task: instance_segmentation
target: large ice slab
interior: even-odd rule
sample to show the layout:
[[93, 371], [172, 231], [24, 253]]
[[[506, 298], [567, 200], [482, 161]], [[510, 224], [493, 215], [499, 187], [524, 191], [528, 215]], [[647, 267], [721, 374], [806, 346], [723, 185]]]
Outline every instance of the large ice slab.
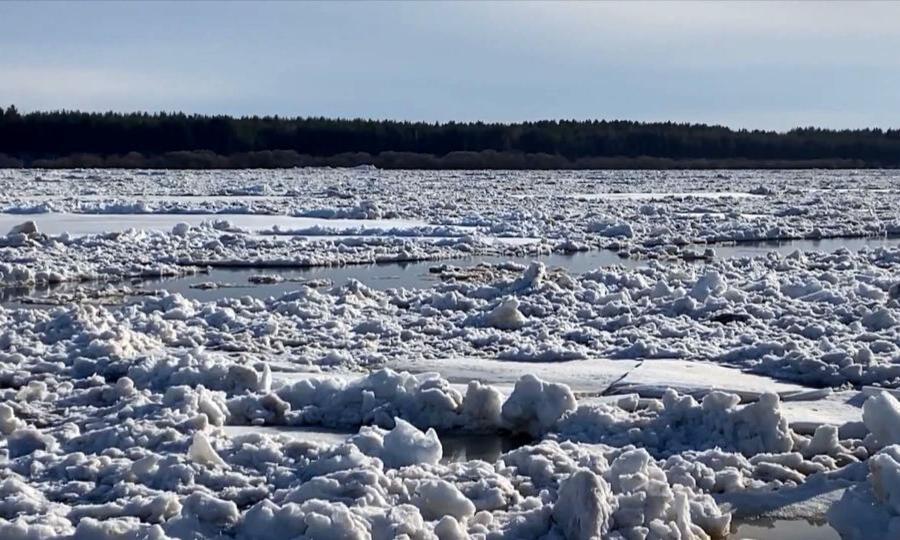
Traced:
[[867, 397], [863, 392], [851, 390], [831, 393], [825, 397], [809, 400], [789, 400], [782, 403], [782, 408], [792, 427], [795, 431], [805, 434], [813, 434], [816, 428], [822, 425], [830, 425], [839, 426], [841, 437], [849, 437], [862, 438], [865, 433], [865, 428], [862, 424], [862, 405]]
[[440, 359], [398, 359], [390, 362], [390, 367], [415, 373], [434, 372], [453, 382], [466, 383], [471, 380], [476, 380], [502, 388], [510, 389], [523, 374], [531, 373], [546, 381], [565, 384], [578, 393], [588, 393], [597, 394], [605, 392], [614, 383], [636, 367], [639, 363], [632, 360], [614, 360], [598, 358], [549, 363], [504, 361], [473, 357]]
[[695, 362], [684, 360], [671, 360], [660, 359], [645, 361], [626, 374], [613, 388], [618, 392], [635, 392], [645, 397], [661, 396], [668, 387], [683, 393], [694, 395], [702, 395], [714, 390], [724, 391], [736, 394], [745, 399], [754, 399], [765, 392], [773, 392], [783, 395], [804, 391], [809, 389], [796, 384], [777, 381], [767, 377], [746, 373], [736, 369], [705, 362]]
[[130, 229], [169, 231], [178, 223], [185, 223], [196, 226], [209, 221], [226, 220], [237, 227], [253, 230], [271, 229], [273, 226], [288, 229], [301, 229], [318, 227], [351, 233], [359, 229], [407, 229], [428, 225], [420, 220], [387, 219], [331, 219], [277, 215], [235, 214], [125, 213], [108, 213], [89, 214], [67, 213], [41, 213], [39, 214], [0, 214], [0, 231], [6, 231], [26, 220], [34, 221], [41, 232], [53, 235], [68, 233], [72, 235], [91, 234], [110, 232], [120, 232]]

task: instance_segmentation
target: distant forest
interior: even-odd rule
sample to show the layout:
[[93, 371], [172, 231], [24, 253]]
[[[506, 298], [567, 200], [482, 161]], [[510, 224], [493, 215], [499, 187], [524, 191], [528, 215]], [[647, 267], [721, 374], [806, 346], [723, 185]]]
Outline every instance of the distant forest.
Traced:
[[835, 130], [800, 128], [785, 132], [740, 130], [701, 124], [558, 120], [514, 123], [436, 123], [354, 119], [207, 116], [176, 113], [91, 113], [72, 111], [19, 113], [14, 106], [0, 109], [0, 167], [26, 167], [209, 168], [279, 168], [303, 166], [345, 166], [374, 165], [381, 168], [452, 169], [725, 168], [884, 168], [900, 166], [900, 129]]

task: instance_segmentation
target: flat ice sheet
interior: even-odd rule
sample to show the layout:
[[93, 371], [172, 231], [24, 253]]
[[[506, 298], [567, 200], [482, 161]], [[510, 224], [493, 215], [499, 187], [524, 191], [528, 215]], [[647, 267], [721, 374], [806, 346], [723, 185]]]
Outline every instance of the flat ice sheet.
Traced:
[[89, 214], [45, 213], [43, 214], [0, 214], [0, 232], [6, 232], [14, 226], [27, 221], [34, 221], [41, 232], [54, 235], [68, 233], [73, 235], [118, 232], [133, 228], [147, 230], [170, 231], [175, 224], [183, 222], [195, 226], [205, 222], [220, 220], [227, 220], [236, 226], [252, 230], [269, 229], [276, 226], [286, 229], [296, 229], [319, 227], [350, 231], [361, 228], [371, 229], [376, 228], [409, 228], [428, 225], [418, 220], [386, 219], [365, 220], [361, 219], [331, 219], [287, 216], [282, 215], [234, 214]]
[[764, 196], [745, 192], [725, 191], [718, 192], [703, 191], [689, 192], [626, 192], [614, 193], [586, 193], [572, 194], [571, 197], [579, 199], [590, 200], [653, 200], [671, 198], [695, 198], [710, 199], [733, 198], [760, 198]]
[[256, 433], [268, 435], [281, 435], [296, 440], [327, 444], [339, 444], [345, 441], [352, 434], [344, 431], [332, 430], [319, 427], [295, 427], [273, 426], [230, 426], [226, 425], [221, 428], [228, 436], [235, 437], [243, 435]]
[[626, 374], [624, 378], [616, 383], [615, 388], [616, 392], [635, 392], [644, 397], [653, 397], [661, 395], [668, 387], [683, 393], [696, 394], [704, 394], [710, 391], [719, 390], [734, 393], [745, 399], [753, 399], [766, 392], [775, 392], [781, 394], [786, 394], [808, 390], [808, 388], [795, 384], [780, 382], [762, 376], [746, 373], [736, 369], [708, 363], [679, 360], [647, 360]]
[[737, 538], [741, 539], [766, 540], [840, 540], [839, 534], [832, 528], [825, 524], [815, 524], [802, 519], [798, 520], [762, 520], [739, 525], [733, 534]]
[[861, 392], [853, 390], [849, 391], [835, 392], [824, 398], [812, 400], [788, 401], [782, 403], [782, 409], [794, 430], [800, 433], [808, 434], [813, 433], [818, 426], [828, 424], [843, 427], [842, 431], [848, 436], [854, 435], [853, 426], [862, 422], [862, 405], [867, 397]]
[[413, 373], [436, 372], [452, 382], [463, 383], [473, 380], [477, 380], [500, 387], [511, 387], [524, 374], [531, 373], [547, 381], [567, 384], [577, 393], [600, 393], [606, 391], [612, 384], [638, 365], [637, 361], [627, 360], [593, 359], [548, 363], [504, 361], [470, 357], [466, 358], [432, 359], [400, 359], [392, 361], [388, 367]]

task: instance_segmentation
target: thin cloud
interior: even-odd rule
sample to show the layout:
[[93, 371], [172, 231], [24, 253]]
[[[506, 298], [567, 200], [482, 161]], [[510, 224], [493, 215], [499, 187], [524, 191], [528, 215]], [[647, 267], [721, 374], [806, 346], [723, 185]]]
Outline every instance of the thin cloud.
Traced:
[[0, 66], [0, 70], [4, 75], [0, 81], [0, 95], [23, 110], [74, 108], [93, 110], [105, 110], [121, 108], [134, 108], [136, 102], [153, 103], [158, 108], [177, 108], [177, 104], [188, 101], [219, 100], [222, 95], [222, 82], [205, 79], [192, 79], [181, 76], [140, 71], [118, 70], [87, 67], [52, 67]]

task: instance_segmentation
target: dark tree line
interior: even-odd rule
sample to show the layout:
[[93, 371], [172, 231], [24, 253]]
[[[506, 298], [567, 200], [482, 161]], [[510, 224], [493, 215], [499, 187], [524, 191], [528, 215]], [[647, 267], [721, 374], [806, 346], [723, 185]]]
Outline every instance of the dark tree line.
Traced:
[[829, 130], [813, 128], [795, 129], [785, 133], [743, 130], [698, 124], [563, 120], [514, 123], [435, 123], [353, 119], [206, 116], [177, 113], [89, 113], [74, 111], [35, 112], [21, 115], [13, 106], [0, 110], [0, 166], [83, 166], [208, 168], [213, 167], [284, 167], [310, 165], [347, 165], [370, 164], [388, 167], [436, 168], [508, 168], [669, 167], [692, 166], [727, 167], [778, 166], [887, 167], [900, 166], [900, 130]]

